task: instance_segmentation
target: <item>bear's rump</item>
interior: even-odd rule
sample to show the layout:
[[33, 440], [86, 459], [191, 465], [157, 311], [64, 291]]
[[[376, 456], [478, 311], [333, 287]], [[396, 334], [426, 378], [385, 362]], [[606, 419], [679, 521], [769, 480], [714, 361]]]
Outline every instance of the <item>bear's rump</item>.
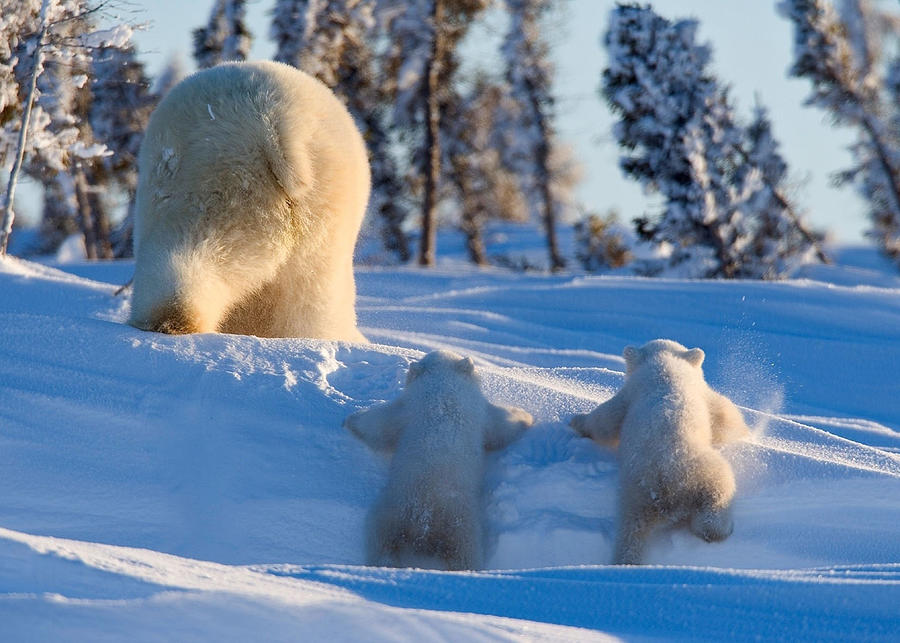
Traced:
[[651, 507], [657, 512], [677, 519], [705, 507], [722, 507], [729, 502], [734, 493], [735, 485], [733, 474], [726, 460], [718, 453], [710, 449], [670, 458], [662, 462], [656, 462], [641, 471], [628, 472], [624, 477], [622, 491], [629, 501]]
[[402, 503], [391, 502], [386, 494], [373, 513], [375, 536], [379, 553], [375, 559], [405, 566], [443, 566], [442, 561], [454, 568], [472, 565], [477, 561], [470, 561], [473, 549], [481, 536], [476, 512], [477, 500], [451, 490], [440, 498], [415, 494], [405, 496]]
[[404, 507], [399, 520], [400, 527], [397, 536], [418, 551], [439, 554], [441, 549], [452, 547], [459, 537], [460, 532], [466, 530], [471, 523], [472, 515], [467, 503], [459, 496], [446, 498], [442, 504], [430, 504], [416, 503]]

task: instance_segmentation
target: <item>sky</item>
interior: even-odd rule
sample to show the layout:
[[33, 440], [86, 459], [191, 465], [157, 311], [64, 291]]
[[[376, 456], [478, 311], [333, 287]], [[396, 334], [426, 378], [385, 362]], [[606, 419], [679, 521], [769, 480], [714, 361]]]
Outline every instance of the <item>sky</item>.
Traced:
[[[656, 10], [667, 18], [695, 17], [701, 21], [700, 38], [713, 46], [714, 69], [721, 80], [731, 86], [739, 116], [748, 120], [757, 99], [769, 108], [776, 137], [780, 140], [795, 186], [795, 199], [814, 227], [829, 231], [835, 241], [859, 242], [868, 226], [864, 205], [851, 187], [837, 188], [830, 184], [831, 174], [851, 166], [852, 160], [847, 148], [854, 138], [850, 130], [831, 127], [824, 111], [802, 105], [809, 91], [809, 81], [787, 78], [792, 55], [792, 31], [790, 23], [776, 13], [775, 3], [756, 0], [665, 0], [654, 3]], [[610, 132], [614, 118], [597, 92], [606, 57], [601, 42], [613, 0], [563, 0], [556, 15], [551, 18], [548, 31], [558, 74], [556, 85], [557, 125], [563, 140], [573, 145], [585, 172], [577, 194], [587, 211], [604, 213], [614, 208], [625, 221], [653, 211], [655, 200], [644, 193], [635, 182], [625, 179], [618, 168], [618, 148]], [[154, 0], [129, 4], [129, 19], [147, 25], [135, 38], [151, 73], [158, 73], [173, 54], [179, 52], [187, 68], [192, 68], [190, 31], [205, 23], [213, 1]], [[274, 47], [268, 40], [269, 12], [274, 0], [248, 0], [248, 22], [255, 38], [251, 55], [255, 58], [270, 58]], [[503, 37], [499, 29], [487, 25], [477, 37], [485, 42]]]

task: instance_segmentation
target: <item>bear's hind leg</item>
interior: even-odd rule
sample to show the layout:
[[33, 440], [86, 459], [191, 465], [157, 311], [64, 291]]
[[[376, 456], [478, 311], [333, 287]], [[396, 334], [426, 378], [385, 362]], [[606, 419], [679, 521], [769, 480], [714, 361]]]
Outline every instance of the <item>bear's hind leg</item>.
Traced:
[[480, 569], [483, 565], [481, 526], [476, 510], [465, 503], [450, 503], [448, 507], [442, 507], [439, 516], [427, 538], [426, 552], [446, 564], [446, 569], [453, 571]]
[[690, 517], [689, 528], [694, 534], [708, 542], [717, 542], [726, 539], [733, 531], [734, 526], [731, 509], [731, 503], [735, 490], [735, 480], [729, 464], [718, 452], [710, 451], [697, 458], [694, 464], [694, 484], [693, 502], [689, 503]]
[[403, 515], [387, 502], [386, 498], [382, 496], [377, 500], [368, 517], [367, 525], [366, 559], [368, 565], [383, 567], [402, 567], [402, 553], [408, 546], [409, 538], [404, 526]]
[[654, 525], [654, 521], [651, 510], [647, 507], [639, 507], [623, 512], [617, 535], [613, 563], [621, 565], [636, 565], [641, 563], [646, 542]]

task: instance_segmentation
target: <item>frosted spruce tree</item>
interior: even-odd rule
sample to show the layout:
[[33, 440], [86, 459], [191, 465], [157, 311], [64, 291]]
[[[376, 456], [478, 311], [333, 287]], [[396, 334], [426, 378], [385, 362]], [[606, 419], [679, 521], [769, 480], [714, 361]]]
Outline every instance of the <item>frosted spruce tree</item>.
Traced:
[[[704, 164], [707, 152], [704, 146], [703, 119], [715, 93], [715, 82], [706, 69], [710, 56], [709, 48], [694, 44], [696, 21], [683, 21], [672, 24], [648, 8], [621, 6], [612, 11], [605, 41], [609, 56], [609, 65], [603, 74], [603, 92], [612, 109], [620, 118], [613, 132], [625, 152], [619, 164], [626, 175], [659, 192], [665, 199], [664, 210], [655, 224], [646, 219], [639, 220], [639, 232], [657, 242], [673, 245], [672, 264], [693, 261], [700, 253], [700, 265], [690, 269], [697, 274], [716, 274], [725, 269], [724, 240], [710, 228], [708, 218], [716, 201]], [[719, 254], [718, 262], [712, 255]]]
[[[89, 81], [93, 48], [85, 44], [60, 51], [60, 57], [53, 59], [47, 56], [44, 72], [38, 77], [37, 86], [40, 93], [37, 102], [49, 118], [50, 130], [75, 138], [76, 144], [67, 149], [64, 157], [47, 157], [42, 150], [33, 156], [26, 167], [28, 174], [42, 183], [45, 189], [44, 209], [40, 229], [43, 251], [54, 250], [69, 234], [81, 230], [86, 257], [90, 259], [111, 258], [107, 212], [98, 206], [97, 193], [92, 183], [93, 166], [111, 152], [96, 139], [87, 116], [91, 98]], [[71, 43], [91, 32], [94, 26], [87, 2], [72, 3], [60, 21], [55, 33], [61, 43]], [[61, 195], [58, 203], [51, 203], [47, 195]]]
[[543, 223], [551, 270], [559, 270], [565, 263], [558, 247], [556, 228], [561, 203], [554, 196], [553, 150], [556, 138], [552, 122], [554, 101], [551, 91], [553, 68], [549, 58], [549, 49], [542, 33], [542, 21], [553, 4], [553, 0], [504, 0], [509, 10], [510, 25], [501, 50], [506, 63], [506, 78], [515, 107], [507, 116], [512, 132], [508, 138], [509, 146], [505, 148], [505, 162], [520, 178], [529, 201]]
[[110, 238], [113, 254], [118, 257], [131, 255], [132, 207], [137, 184], [137, 159], [144, 131], [158, 98], [150, 90], [150, 82], [131, 42], [122, 47], [100, 47], [93, 52], [92, 61], [91, 101], [88, 114], [93, 136], [107, 146], [112, 153], [95, 161], [91, 166], [90, 182], [94, 189], [92, 200], [95, 211], [105, 210], [103, 195], [118, 194], [126, 203], [126, 216]]
[[206, 26], [193, 30], [193, 52], [198, 68], [208, 68], [223, 62], [247, 60], [252, 42], [251, 34], [245, 23], [246, 0], [215, 0]]
[[[896, 15], [883, 10], [882, 6], [867, 0], [844, 0], [837, 9], [826, 0], [783, 0], [777, 7], [794, 25], [794, 60], [789, 72], [792, 76], [806, 78], [812, 83], [812, 90], [805, 103], [827, 110], [838, 123], [856, 128], [859, 137], [853, 148], [855, 166], [839, 174], [839, 181], [855, 183], [867, 204], [873, 227], [869, 234], [884, 252], [900, 265], [900, 108], [895, 71], [900, 63], [897, 52], [900, 41], [897, 36], [900, 23]], [[894, 59], [885, 60], [886, 51], [893, 51]]]
[[[614, 132], [623, 150], [622, 171], [665, 198], [659, 217], [638, 219], [638, 229], [642, 236], [672, 250], [667, 263], [655, 269], [690, 277], [777, 277], [788, 267], [787, 256], [799, 261], [806, 260], [811, 240], [802, 236], [799, 244], [770, 236], [776, 228], [769, 219], [777, 216], [796, 229], [799, 221], [781, 189], [784, 175], [765, 175], [759, 165], [774, 148], [748, 150], [747, 132], [738, 124], [727, 92], [708, 70], [711, 59], [710, 47], [696, 43], [697, 22], [693, 20], [668, 21], [643, 6], [620, 6], [612, 12], [605, 42], [609, 52], [609, 65], [603, 75], [603, 93], [619, 120]], [[759, 257], [758, 251], [777, 252], [778, 257]], [[774, 188], [782, 199], [765, 198]], [[768, 207], [764, 216], [759, 210], [761, 202]]]
[[0, 22], [0, 102], [0, 160], [4, 169], [9, 172], [9, 180], [3, 195], [0, 223], [0, 255], [5, 255], [15, 216], [13, 208], [17, 184], [29, 143], [33, 146], [33, 139], [28, 141], [28, 135], [31, 131], [35, 100], [37, 96], [37, 78], [42, 73], [46, 54], [45, 41], [51, 18], [51, 0], [43, 0], [36, 13], [34, 3], [14, 7], [14, 0], [0, 0], [0, 10], [3, 18]]
[[14, 218], [13, 203], [19, 173], [26, 171], [40, 180], [48, 190], [48, 198], [55, 199], [55, 207], [72, 220], [77, 220], [88, 241], [93, 233], [93, 221], [87, 201], [84, 168], [109, 153], [106, 146], [94, 139], [85, 115], [89, 99], [87, 84], [92, 51], [102, 46], [122, 46], [130, 39], [131, 29], [124, 25], [117, 25], [110, 29], [97, 30], [93, 22], [91, 5], [81, 0], [28, 0], [17, 2], [4, 1], [0, 28], [3, 32], [2, 45], [5, 49], [0, 70], [2, 105], [0, 120], [0, 162], [9, 172], [9, 180], [2, 201], [2, 228], [0, 232], [0, 253], [5, 253]]
[[274, 59], [294, 66], [316, 77], [337, 92], [342, 79], [353, 72], [348, 63], [358, 56], [357, 50], [370, 48], [375, 26], [375, 0], [318, 0], [299, 2], [295, 0], [283, 0], [275, 3], [270, 34], [277, 45]]
[[380, 68], [375, 46], [379, 33], [375, 12], [377, 0], [324, 0], [317, 2], [281, 0], [275, 4], [270, 34], [277, 46], [275, 59], [295, 66], [315, 76], [329, 86], [346, 105], [363, 133], [369, 150], [372, 175], [372, 192], [369, 209], [374, 214], [383, 245], [403, 263], [412, 257], [404, 226], [408, 213], [407, 200], [403, 198], [404, 188], [395, 158], [388, 120], [390, 116], [389, 98], [379, 73]]
[[412, 150], [412, 165], [422, 182], [422, 208], [419, 247], [417, 260], [420, 265], [434, 265], [436, 256], [437, 208], [441, 168], [441, 157], [439, 127], [439, 93], [438, 77], [445, 48], [445, 36], [442, 28], [445, 0], [413, 0], [409, 2], [394, 2], [394, 12], [386, 22], [389, 45], [387, 56], [388, 72], [387, 84], [395, 103], [392, 118], [394, 124], [403, 130], [406, 141]]
[[823, 263], [831, 263], [821, 246], [821, 235], [811, 230], [788, 195], [788, 165], [780, 153], [778, 141], [774, 137], [767, 109], [758, 103], [754, 110], [754, 117], [745, 130], [745, 136], [739, 147], [740, 159], [736, 179], [739, 184], [752, 184], [753, 188], [746, 197], [748, 214], [755, 222], [749, 248], [748, 266], [742, 271], [748, 276], [771, 279], [783, 276], [798, 262], [817, 260]]
[[272, 59], [300, 68], [303, 51], [310, 36], [309, 21], [306, 14], [319, 6], [318, 0], [276, 0], [272, 12], [272, 21], [270, 29], [270, 37], [274, 42], [277, 49]]

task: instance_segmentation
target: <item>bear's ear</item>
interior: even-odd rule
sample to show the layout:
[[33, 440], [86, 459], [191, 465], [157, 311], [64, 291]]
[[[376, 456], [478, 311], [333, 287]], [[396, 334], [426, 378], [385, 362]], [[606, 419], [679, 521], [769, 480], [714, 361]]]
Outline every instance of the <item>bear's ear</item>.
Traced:
[[468, 357], [461, 359], [455, 363], [456, 370], [465, 375], [470, 375], [474, 373], [474, 363], [472, 359]]
[[626, 372], [631, 372], [636, 366], [640, 355], [640, 351], [637, 347], [629, 345], [625, 347], [623, 354], [626, 364]]
[[423, 372], [424, 368], [421, 362], [414, 362], [409, 365], [407, 375], [406, 384], [408, 384], [418, 377]]
[[700, 367], [704, 361], [705, 355], [704, 351], [699, 348], [695, 348], [689, 350], [684, 353], [684, 358], [695, 367]]

